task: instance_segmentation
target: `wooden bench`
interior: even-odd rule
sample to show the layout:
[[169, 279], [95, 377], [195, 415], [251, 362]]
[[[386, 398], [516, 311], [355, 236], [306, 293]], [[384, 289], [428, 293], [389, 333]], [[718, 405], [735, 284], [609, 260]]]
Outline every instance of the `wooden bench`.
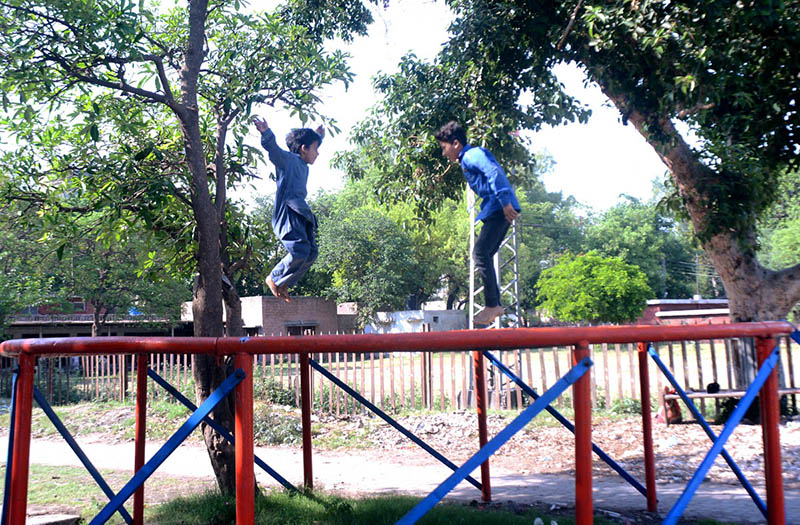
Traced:
[[[706, 391], [687, 390], [686, 392], [688, 399], [702, 399], [739, 398], [744, 397], [746, 390], [721, 390], [714, 393], [710, 393]], [[681, 396], [676, 393], [669, 393], [661, 392], [661, 402], [665, 415], [667, 412], [667, 403], [672, 400], [681, 400]], [[783, 388], [778, 390], [779, 396], [800, 394], [800, 388]], [[668, 418], [665, 418], [668, 426], [669, 423]]]

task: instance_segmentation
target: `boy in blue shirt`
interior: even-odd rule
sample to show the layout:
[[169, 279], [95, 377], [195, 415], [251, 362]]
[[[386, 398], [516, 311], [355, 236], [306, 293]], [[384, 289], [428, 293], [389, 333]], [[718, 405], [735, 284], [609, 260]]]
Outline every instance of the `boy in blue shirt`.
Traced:
[[274, 268], [265, 282], [273, 295], [289, 302], [288, 288], [293, 287], [308, 270], [319, 255], [316, 240], [317, 220], [306, 202], [309, 167], [318, 158], [318, 148], [324, 136], [324, 129], [320, 125], [316, 131], [309, 128], [294, 129], [286, 136], [286, 142], [290, 151], [285, 151], [278, 147], [275, 136], [265, 120], [256, 119], [254, 123], [261, 136], [261, 145], [267, 150], [269, 158], [276, 168], [277, 189], [272, 220], [273, 230], [289, 253]]
[[452, 162], [459, 162], [466, 180], [472, 190], [482, 198], [481, 210], [476, 219], [484, 222], [474, 247], [473, 258], [484, 285], [485, 308], [474, 317], [474, 324], [487, 325], [504, 312], [500, 302], [499, 290], [492, 257], [498, 250], [511, 224], [519, 215], [521, 208], [504, 172], [492, 154], [484, 148], [472, 146], [467, 143], [466, 132], [457, 122], [451, 121], [443, 126], [435, 136], [442, 150], [442, 155]]

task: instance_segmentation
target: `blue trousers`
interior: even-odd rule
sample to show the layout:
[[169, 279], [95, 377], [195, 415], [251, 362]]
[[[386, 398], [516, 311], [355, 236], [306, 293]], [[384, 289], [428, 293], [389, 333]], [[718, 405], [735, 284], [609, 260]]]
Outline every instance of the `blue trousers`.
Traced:
[[485, 307], [495, 307], [500, 305], [500, 301], [498, 283], [494, 265], [493, 257], [498, 250], [510, 226], [502, 212], [492, 214], [483, 220], [483, 225], [474, 246], [473, 255], [475, 266], [483, 281], [485, 303]]
[[315, 237], [316, 231], [316, 225], [290, 208], [287, 215], [290, 225], [288, 229], [284, 226], [280, 229], [286, 232], [280, 238], [280, 240], [289, 253], [273, 268], [270, 277], [277, 286], [293, 287], [309, 269], [318, 256], [318, 248]]

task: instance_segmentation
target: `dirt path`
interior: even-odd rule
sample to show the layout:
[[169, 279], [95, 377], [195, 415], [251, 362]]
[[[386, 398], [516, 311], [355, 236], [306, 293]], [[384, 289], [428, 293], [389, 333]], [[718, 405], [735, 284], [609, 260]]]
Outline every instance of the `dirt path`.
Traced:
[[[449, 475], [450, 471], [422, 451], [409, 449], [390, 451], [388, 450], [314, 451], [315, 488], [352, 495], [388, 493], [404, 493], [422, 496], [427, 494]], [[575, 480], [567, 474], [523, 473], [508, 468], [505, 461], [497, 461], [492, 468], [493, 501], [513, 501], [519, 503], [545, 502], [552, 505], [572, 507]], [[763, 518], [742, 488], [728, 484], [707, 482], [703, 484], [685, 513], [685, 518], [711, 518], [739, 523], [764, 523]], [[645, 499], [619, 478], [600, 475], [593, 480], [595, 508], [624, 513], [645, 510]], [[213, 487], [213, 477], [206, 451], [202, 446], [185, 444], [167, 459], [157, 472], [164, 474], [209, 479], [209, 487]], [[133, 443], [108, 444], [89, 439], [79, 439], [80, 445], [98, 469], [133, 470]], [[297, 484], [302, 482], [302, 455], [299, 448], [279, 447], [259, 448], [255, 453], [290, 481]], [[79, 465], [77, 458], [63, 441], [35, 439], [31, 446], [31, 463], [50, 465]], [[685, 483], [662, 483], [658, 484], [659, 510], [663, 516], [682, 493]], [[800, 490], [792, 487], [785, 492], [788, 523], [800, 524]], [[480, 491], [463, 481], [448, 497], [463, 501], [480, 500]], [[276, 482], [257, 467], [257, 479], [261, 486], [277, 486]], [[158, 449], [161, 443], [148, 443], [147, 458]], [[6, 458], [7, 441], [1, 440], [0, 457]], [[756, 487], [763, 497], [763, 487]]]

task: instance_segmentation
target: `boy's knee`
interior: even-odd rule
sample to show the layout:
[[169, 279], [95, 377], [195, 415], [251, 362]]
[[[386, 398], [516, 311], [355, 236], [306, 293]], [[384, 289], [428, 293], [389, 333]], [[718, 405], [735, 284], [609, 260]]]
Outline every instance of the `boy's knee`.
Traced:
[[488, 262], [491, 258], [489, 254], [482, 250], [478, 250], [477, 248], [473, 250], [472, 256], [474, 260], [478, 263], [484, 263]]

